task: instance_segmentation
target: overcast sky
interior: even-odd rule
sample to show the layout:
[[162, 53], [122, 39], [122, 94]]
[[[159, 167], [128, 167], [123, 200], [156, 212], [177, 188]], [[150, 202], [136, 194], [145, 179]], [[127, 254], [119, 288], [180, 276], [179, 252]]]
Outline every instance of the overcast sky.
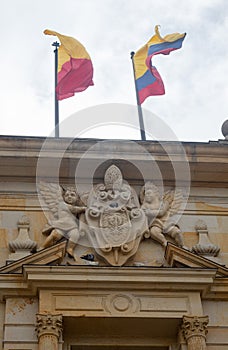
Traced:
[[[95, 105], [114, 103], [135, 105], [136, 103], [130, 52], [139, 49], [154, 34], [154, 25], [161, 25], [160, 31], [162, 36], [175, 32], [188, 33], [181, 49], [173, 52], [168, 56], [157, 56], [153, 62], [163, 79], [166, 91], [166, 95], [148, 97], [142, 106], [166, 122], [181, 141], [205, 141], [222, 139], [221, 126], [228, 116], [228, 0], [222, 0], [139, 0], [1, 0], [0, 24], [1, 30], [1, 72], [0, 135], [9, 135], [47, 136], [52, 132], [54, 124], [54, 57], [52, 43], [57, 38], [43, 35], [43, 30], [47, 28], [76, 38], [85, 46], [91, 57], [94, 68], [94, 86], [68, 99], [60, 101], [60, 123], [76, 112]], [[91, 137], [102, 137], [119, 138], [119, 133], [110, 125], [103, 135], [95, 129]], [[124, 137], [131, 138], [126, 131]], [[76, 117], [75, 123], [81, 123]], [[111, 131], [110, 137], [107, 130]]]

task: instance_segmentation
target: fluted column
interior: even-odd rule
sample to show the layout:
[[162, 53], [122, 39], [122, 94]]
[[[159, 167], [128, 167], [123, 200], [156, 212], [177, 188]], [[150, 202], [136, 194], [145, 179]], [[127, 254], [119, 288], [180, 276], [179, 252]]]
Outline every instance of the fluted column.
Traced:
[[38, 349], [41, 350], [58, 350], [58, 342], [60, 337], [62, 333], [62, 315], [58, 314], [59, 315], [45, 314], [37, 314], [37, 320], [36, 329], [38, 340], [38, 345], [39, 343]]
[[187, 343], [188, 349], [189, 350], [206, 350], [206, 341], [207, 327], [209, 320], [208, 316], [183, 316], [183, 320], [182, 329], [183, 335]]

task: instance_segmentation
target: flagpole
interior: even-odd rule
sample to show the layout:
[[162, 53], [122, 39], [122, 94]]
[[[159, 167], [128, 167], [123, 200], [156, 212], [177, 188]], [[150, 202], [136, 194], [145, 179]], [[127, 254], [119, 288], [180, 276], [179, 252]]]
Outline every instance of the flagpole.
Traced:
[[140, 126], [141, 140], [146, 141], [146, 137], [144, 124], [143, 117], [142, 108], [139, 99], [138, 91], [137, 89], [136, 82], [135, 67], [133, 58], [135, 53], [136, 52], [131, 52], [131, 57], [133, 69], [134, 77], [135, 86], [136, 96], [138, 112], [139, 124]]
[[56, 41], [51, 45], [55, 47], [54, 54], [55, 52], [55, 137], [59, 138], [59, 104], [58, 102], [56, 89], [58, 81], [57, 79], [58, 73], [58, 48], [60, 44]]

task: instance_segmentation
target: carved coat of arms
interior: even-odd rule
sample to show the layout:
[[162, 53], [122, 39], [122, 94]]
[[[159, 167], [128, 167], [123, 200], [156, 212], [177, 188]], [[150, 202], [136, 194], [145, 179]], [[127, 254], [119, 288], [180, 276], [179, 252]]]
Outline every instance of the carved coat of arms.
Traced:
[[92, 249], [91, 257], [95, 251], [97, 256], [107, 264], [113, 266], [122, 266], [128, 263], [131, 264], [130, 260], [136, 253], [143, 238], [151, 238], [159, 243], [165, 248], [168, 242], [167, 238], [170, 237], [178, 246], [183, 247], [183, 237], [179, 226], [173, 218], [173, 215], [179, 211], [182, 201], [182, 190], [169, 190], [162, 194], [157, 186], [150, 182], [146, 182], [139, 194], [140, 202], [134, 189], [125, 181], [119, 168], [112, 164], [106, 171], [103, 183], [94, 186], [92, 190], [83, 194], [79, 195], [75, 189], [70, 187], [61, 187], [57, 184], [53, 184], [39, 183], [39, 192], [49, 210], [49, 218], [48, 223], [42, 232], [48, 235], [41, 248], [49, 247], [62, 239], [68, 240], [66, 251], [71, 260], [73, 259], [75, 264], [82, 264], [82, 258], [76, 255], [76, 248], [78, 244]]
[[121, 172], [115, 165], [111, 165], [106, 171], [103, 184], [100, 184], [94, 187], [89, 196], [85, 216], [88, 227], [89, 238], [98, 255], [102, 257], [108, 263], [115, 266], [123, 266], [130, 257], [134, 255], [138, 248], [140, 242], [147, 227], [147, 222], [145, 213], [141, 208], [135, 191], [126, 183], [123, 180]]

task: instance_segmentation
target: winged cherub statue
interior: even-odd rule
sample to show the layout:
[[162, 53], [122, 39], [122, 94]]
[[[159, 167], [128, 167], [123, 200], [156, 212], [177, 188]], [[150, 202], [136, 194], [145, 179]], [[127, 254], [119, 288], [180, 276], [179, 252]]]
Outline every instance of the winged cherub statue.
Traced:
[[147, 238], [151, 237], [157, 241], [165, 247], [167, 244], [166, 235], [171, 237], [174, 239], [178, 246], [183, 247], [183, 239], [181, 231], [177, 224], [170, 220], [170, 217], [177, 213], [181, 205], [182, 201], [182, 191], [180, 190], [175, 191], [171, 190], [164, 193], [163, 198], [162, 196], [157, 186], [156, 186], [151, 182], [147, 182], [142, 188], [140, 193], [140, 197], [141, 207], [144, 211], [147, 217], [148, 221], [148, 232], [144, 236]]
[[53, 245], [64, 237], [68, 239], [67, 249], [67, 253], [77, 261], [77, 256], [73, 253], [76, 246], [80, 236], [79, 229], [79, 217], [81, 213], [85, 212], [86, 207], [80, 205], [80, 200], [79, 196], [76, 191], [76, 189], [71, 187], [63, 188], [56, 184], [46, 183], [43, 182], [39, 184], [39, 191], [43, 200], [48, 207], [49, 211], [49, 218], [48, 227], [43, 230], [43, 233], [49, 234], [43, 244], [41, 248], [45, 248]]

